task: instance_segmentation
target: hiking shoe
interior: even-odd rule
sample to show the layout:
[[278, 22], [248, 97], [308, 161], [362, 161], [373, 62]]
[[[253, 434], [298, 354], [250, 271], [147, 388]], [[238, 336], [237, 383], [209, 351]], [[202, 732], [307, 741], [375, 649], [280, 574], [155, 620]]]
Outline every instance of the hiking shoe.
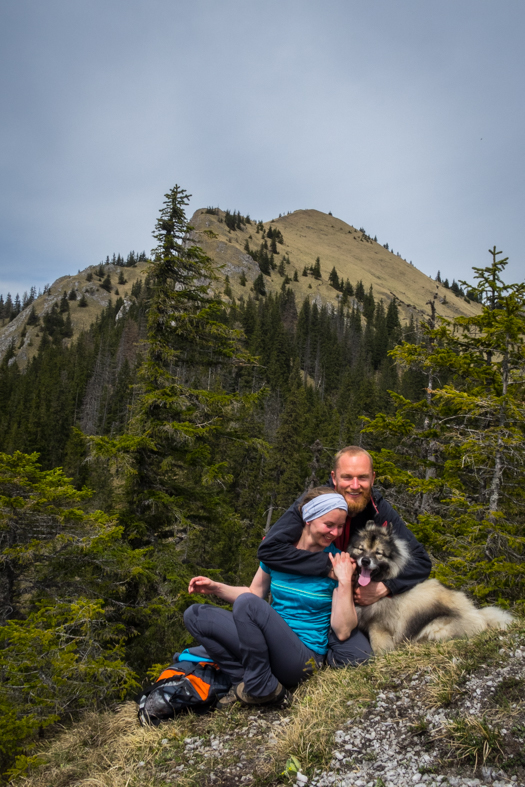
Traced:
[[218, 700], [215, 707], [219, 710], [224, 710], [229, 708], [235, 703], [239, 701], [235, 693], [235, 686], [232, 686], [226, 694]]
[[251, 695], [245, 691], [244, 683], [240, 683], [235, 689], [235, 693], [236, 697], [242, 704], [251, 706], [256, 705], [286, 706], [291, 704], [292, 695], [282, 684], [278, 683], [276, 689], [269, 694], [261, 697]]

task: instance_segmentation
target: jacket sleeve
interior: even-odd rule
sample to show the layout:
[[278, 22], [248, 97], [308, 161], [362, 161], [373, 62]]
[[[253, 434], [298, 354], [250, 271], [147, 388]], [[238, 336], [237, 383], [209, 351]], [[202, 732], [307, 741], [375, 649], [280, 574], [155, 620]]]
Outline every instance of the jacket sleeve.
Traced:
[[393, 595], [405, 592], [428, 578], [432, 567], [430, 558], [424, 547], [407, 527], [403, 520], [387, 501], [382, 499], [378, 505], [380, 519], [392, 523], [394, 534], [407, 542], [411, 553], [411, 557], [401, 574], [394, 579], [384, 581], [384, 583]]
[[294, 574], [312, 576], [325, 576], [330, 572], [331, 564], [328, 553], [322, 552], [314, 553], [294, 547], [302, 534], [303, 522], [298, 508], [299, 498], [277, 521], [271, 528], [259, 547], [257, 555], [258, 559], [274, 570]]

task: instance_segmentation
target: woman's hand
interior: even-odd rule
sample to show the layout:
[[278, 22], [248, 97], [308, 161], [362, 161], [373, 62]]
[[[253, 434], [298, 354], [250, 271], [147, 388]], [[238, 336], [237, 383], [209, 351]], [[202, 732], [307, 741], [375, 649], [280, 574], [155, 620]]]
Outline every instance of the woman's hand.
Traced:
[[206, 577], [198, 576], [191, 579], [188, 588], [188, 593], [209, 594], [217, 594], [222, 584], [214, 581]]
[[234, 587], [221, 582], [218, 582], [203, 576], [198, 576], [191, 579], [188, 588], [188, 592], [207, 595], [215, 595], [228, 603], [232, 604], [240, 594], [250, 592], [249, 587]]
[[357, 623], [357, 615], [355, 609], [353, 597], [353, 576], [357, 565], [347, 552], [342, 552], [335, 555], [329, 554], [332, 565], [332, 570], [338, 582], [333, 594], [332, 605], [331, 626], [338, 639], [342, 641], [347, 640]]
[[335, 578], [342, 584], [351, 584], [354, 573], [356, 567], [356, 563], [347, 552], [343, 552], [333, 555], [332, 553], [328, 553], [332, 564], [332, 571]]

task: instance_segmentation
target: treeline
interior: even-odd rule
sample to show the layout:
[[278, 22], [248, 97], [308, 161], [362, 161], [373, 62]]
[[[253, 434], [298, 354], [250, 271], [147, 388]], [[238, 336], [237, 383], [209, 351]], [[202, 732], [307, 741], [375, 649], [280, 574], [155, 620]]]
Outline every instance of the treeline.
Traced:
[[39, 292], [37, 295], [36, 287], [31, 287], [29, 294], [25, 291], [22, 298], [22, 300], [17, 292], [13, 301], [11, 293], [7, 293], [5, 300], [2, 294], [0, 294], [0, 327], [6, 323], [10, 322], [22, 311], [32, 304], [37, 297], [43, 293]]
[[[50, 288], [50, 284], [46, 284], [42, 290], [35, 287], [31, 287], [29, 292], [24, 292], [22, 297], [17, 293], [13, 299], [12, 295], [8, 292], [5, 298], [0, 292], [0, 327], [5, 324], [11, 321], [34, 302], [36, 298], [48, 292]], [[111, 258], [107, 256], [105, 262], [100, 263], [99, 270], [105, 265], [112, 264], [121, 267], [135, 267], [138, 262], [146, 261], [147, 257], [145, 251], [138, 253], [132, 250], [126, 257], [114, 253]], [[122, 277], [119, 277], [119, 283], [124, 283]]]
[[[73, 426], [88, 434], [120, 434], [126, 426], [137, 380], [138, 342], [144, 335], [144, 320], [150, 294], [148, 283], [137, 282], [132, 289], [133, 305], [123, 319], [115, 320], [124, 302], [119, 298], [105, 309], [87, 333], [83, 333], [67, 348], [61, 340], [71, 336], [70, 308], [74, 305], [67, 293], [40, 322], [41, 339], [38, 352], [23, 374], [11, 361], [12, 351], [4, 357], [0, 373], [0, 450], [10, 453], [16, 450], [40, 452], [42, 467], [64, 466], [73, 477], [85, 481], [87, 476], [73, 462], [72, 447], [76, 442]], [[396, 302], [391, 300], [386, 310], [382, 301], [376, 304], [371, 292], [362, 307], [357, 302], [350, 310], [341, 305], [337, 310], [305, 299], [298, 307], [291, 287], [264, 298], [249, 297], [230, 307], [221, 306], [220, 319], [226, 326], [243, 329], [247, 349], [261, 360], [251, 374], [250, 387], [256, 389], [266, 386], [271, 393], [274, 422], [278, 424], [295, 377], [318, 401], [345, 402], [344, 411], [354, 407], [354, 398], [361, 389], [367, 391], [363, 412], [372, 414], [386, 402], [388, 387], [396, 388], [402, 384], [387, 354], [402, 335]], [[219, 386], [224, 383], [211, 368], [207, 385]], [[415, 332], [412, 324], [405, 332]]]
[[58, 466], [65, 467], [79, 488], [90, 478], [91, 465], [84, 464], [86, 451], [73, 428], [78, 428], [85, 434], [120, 434], [128, 422], [139, 353], [139, 342], [144, 333], [145, 290], [138, 281], [133, 289], [138, 296], [123, 319], [115, 320], [123, 304], [121, 297], [106, 307], [87, 332], [83, 332], [68, 348], [62, 340], [71, 336], [70, 302], [65, 294], [40, 321], [40, 345], [37, 353], [22, 374], [16, 363], [9, 363], [14, 351], [6, 353], [0, 367], [0, 450], [10, 454], [17, 450], [27, 453], [39, 452], [42, 467], [49, 469]]

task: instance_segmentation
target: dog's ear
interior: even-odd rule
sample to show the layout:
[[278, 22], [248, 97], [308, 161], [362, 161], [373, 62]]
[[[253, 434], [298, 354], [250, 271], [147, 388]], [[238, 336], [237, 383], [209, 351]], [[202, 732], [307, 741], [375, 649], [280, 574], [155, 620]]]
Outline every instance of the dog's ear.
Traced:
[[374, 521], [375, 520], [368, 520], [365, 525], [365, 529], [368, 530], [370, 530], [377, 526], [376, 525]]
[[389, 537], [393, 536], [394, 534], [393, 526], [392, 522], [390, 522], [385, 526], [384, 530], [385, 534]]

